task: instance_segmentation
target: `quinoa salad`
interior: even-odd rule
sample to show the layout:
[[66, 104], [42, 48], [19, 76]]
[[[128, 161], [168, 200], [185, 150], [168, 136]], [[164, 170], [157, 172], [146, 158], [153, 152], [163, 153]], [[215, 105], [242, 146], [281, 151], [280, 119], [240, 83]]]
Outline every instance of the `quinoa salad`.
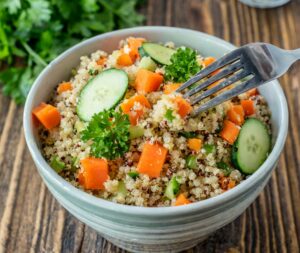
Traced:
[[[266, 159], [271, 149], [271, 137], [270, 112], [265, 100], [255, 88], [194, 117], [190, 116], [195, 106], [181, 96], [187, 91], [175, 92], [185, 81], [216, 60], [212, 57], [204, 57], [196, 50], [169, 42], [164, 44], [151, 42], [143, 38], [130, 37], [121, 41], [118, 48], [110, 53], [99, 50], [90, 55], [81, 57], [79, 66], [71, 71], [70, 80], [63, 80], [57, 85], [50, 98], [33, 109], [33, 118], [37, 123], [42, 154], [55, 171], [74, 186], [95, 196], [122, 204], [149, 207], [184, 205], [214, 197], [235, 187], [257, 170]], [[200, 104], [210, 99], [206, 97]], [[217, 84], [213, 83], [207, 89]]]

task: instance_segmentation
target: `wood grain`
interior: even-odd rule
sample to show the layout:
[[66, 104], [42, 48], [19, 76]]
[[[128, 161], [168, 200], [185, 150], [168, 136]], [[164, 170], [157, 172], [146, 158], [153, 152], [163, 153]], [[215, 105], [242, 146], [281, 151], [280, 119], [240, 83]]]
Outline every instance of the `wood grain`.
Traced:
[[[36, 170], [25, 144], [22, 129], [22, 116], [23, 108], [16, 105], [0, 93], [0, 252], [65, 252], [124, 252], [102, 238], [95, 232], [77, 220], [60, 206], [52, 197], [46, 188]], [[300, 69], [299, 63], [293, 66], [289, 73], [280, 79], [288, 101], [290, 113], [289, 131], [285, 148], [279, 160], [278, 167], [264, 190], [257, 199], [238, 219], [218, 231], [207, 240], [186, 252], [226, 252], [230, 253], [241, 252], [293, 252], [299, 252], [300, 221]], [[265, 41], [288, 49], [300, 47], [300, 0], [293, 0], [287, 5], [283, 7], [269, 10], [261, 10], [247, 7], [236, 0], [150, 0], [141, 10], [147, 17], [146, 25], [164, 25], [185, 27], [209, 33], [225, 39], [237, 45], [243, 44], [255, 41]]]

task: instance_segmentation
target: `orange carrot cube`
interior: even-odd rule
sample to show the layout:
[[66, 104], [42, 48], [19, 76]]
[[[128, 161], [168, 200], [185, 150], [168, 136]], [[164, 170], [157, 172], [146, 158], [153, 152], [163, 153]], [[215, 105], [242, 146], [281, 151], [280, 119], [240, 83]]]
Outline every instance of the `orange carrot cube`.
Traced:
[[61, 117], [60, 113], [57, 108], [49, 104], [43, 103], [40, 104], [40, 105], [33, 109], [32, 113], [38, 120], [47, 130], [51, 130], [52, 129], [60, 124]]
[[237, 138], [240, 130], [240, 128], [236, 125], [230, 121], [225, 119], [222, 131], [220, 132], [220, 136], [225, 140], [231, 144], [233, 144]]
[[93, 190], [99, 190], [104, 189], [104, 182], [108, 180], [109, 179], [108, 170], [108, 164], [106, 160], [104, 159], [89, 157], [86, 158], [80, 161], [82, 168], [82, 170], [79, 175], [79, 182], [84, 185], [82, 186], [86, 189]]
[[139, 173], [146, 174], [151, 178], [155, 178], [159, 177], [163, 167], [168, 151], [165, 147], [158, 143], [154, 143], [154, 144], [148, 142], [144, 144], [143, 150], [140, 159], [138, 163], [137, 169]]

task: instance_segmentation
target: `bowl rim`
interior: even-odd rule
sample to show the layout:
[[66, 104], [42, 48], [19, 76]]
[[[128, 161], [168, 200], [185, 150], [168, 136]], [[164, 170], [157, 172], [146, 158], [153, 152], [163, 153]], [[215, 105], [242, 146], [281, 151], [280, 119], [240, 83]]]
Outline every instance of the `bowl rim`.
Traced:
[[164, 26], [143, 26], [118, 30], [98, 35], [83, 41], [77, 44], [65, 51], [44, 68], [35, 81], [30, 91], [26, 100], [23, 116], [23, 123], [26, 142], [32, 157], [39, 171], [42, 171], [43, 175], [50, 180], [52, 185], [61, 189], [74, 198], [94, 207], [129, 215], [154, 216], [162, 216], [179, 215], [206, 210], [223, 204], [237, 197], [244, 192], [248, 191], [261, 178], [271, 171], [273, 166], [276, 162], [283, 148], [287, 134], [288, 128], [288, 111], [287, 102], [282, 88], [277, 80], [272, 81], [274, 90], [277, 95], [280, 106], [280, 111], [278, 111], [282, 118], [282, 124], [280, 124], [277, 137], [272, 150], [268, 157], [258, 170], [247, 179], [232, 189], [221, 194], [210, 198], [192, 203], [188, 205], [180, 206], [158, 207], [149, 207], [131, 206], [112, 202], [92, 195], [77, 188], [57, 174], [49, 165], [45, 160], [41, 153], [35, 140], [32, 128], [31, 116], [31, 112], [33, 105], [33, 99], [36, 92], [40, 87], [45, 74], [56, 64], [78, 49], [95, 41], [107, 38], [115, 35], [119, 36], [126, 35], [131, 32], [163, 32], [168, 30], [172, 30], [176, 32], [193, 33], [197, 36], [200, 36], [207, 41], [214, 41], [219, 43], [228, 50], [232, 50], [236, 47], [232, 44], [214, 36], [201, 32], [189, 29], [183, 28]]

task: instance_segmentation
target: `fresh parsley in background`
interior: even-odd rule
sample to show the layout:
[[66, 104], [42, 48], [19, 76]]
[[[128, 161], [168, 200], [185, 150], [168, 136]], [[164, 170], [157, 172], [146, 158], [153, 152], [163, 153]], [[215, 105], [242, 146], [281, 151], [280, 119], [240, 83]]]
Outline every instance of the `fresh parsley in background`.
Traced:
[[104, 157], [110, 160], [120, 157], [129, 150], [129, 129], [130, 123], [128, 115], [118, 112], [113, 109], [111, 109], [99, 113], [94, 115], [89, 123], [87, 127], [82, 133], [82, 140], [87, 141], [92, 140], [91, 149], [91, 154], [95, 157]]
[[145, 2], [140, 0], [81, 0], [72, 1], [64, 0], [0, 0], [0, 82], [3, 86], [2, 89], [4, 94], [14, 99], [16, 103], [20, 104], [24, 102], [34, 80], [44, 67], [59, 54], [71, 46], [86, 38], [102, 33], [117, 29], [139, 25], [143, 22], [144, 17], [136, 12], [137, 5]]
[[171, 64], [166, 66], [165, 71], [165, 79], [170, 81], [179, 82], [184, 82], [186, 81], [195, 74], [201, 70], [201, 68], [197, 62], [196, 55], [196, 51], [190, 48], [180, 48], [172, 55], [171, 60]]

